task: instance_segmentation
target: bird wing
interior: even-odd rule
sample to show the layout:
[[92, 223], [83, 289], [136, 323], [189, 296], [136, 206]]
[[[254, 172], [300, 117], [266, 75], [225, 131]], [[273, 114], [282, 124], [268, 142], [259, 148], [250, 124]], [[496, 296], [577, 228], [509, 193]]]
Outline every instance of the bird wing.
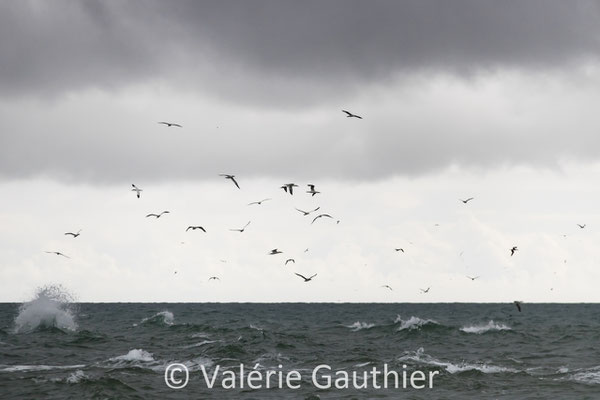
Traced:
[[146, 215], [146, 217], [152, 217], [150, 216], [158, 217], [158, 215], [153, 213], [149, 213], [151, 214]]
[[231, 179], [238, 189], [240, 189], [240, 187], [234, 177], [233, 176], [230, 178], [228, 179]]
[[348, 111], [344, 110], [341, 111], [345, 113], [346, 113], [348, 117], [352, 116], [353, 114]]
[[188, 229], [187, 227], [186, 232], [190, 229], [194, 229], [193, 228], [192, 226], [188, 226]]
[[305, 215], [306, 215], [309, 213], [307, 212], [297, 208], [295, 208], [296, 210], [304, 214]]
[[314, 212], [320, 209], [320, 207], [318, 207], [313, 210], [310, 212]]
[[206, 233], [206, 232], [205, 228], [204, 228], [200, 226], [200, 227], [197, 228], [199, 229]]
[[244, 227], [243, 229], [247, 228], [248, 226], [251, 222], [250, 220]]
[[307, 280], [307, 278], [302, 275], [298, 273], [296, 273], [294, 274], [304, 279], [305, 280]]
[[311, 279], [315, 277], [316, 276], [318, 275], [316, 273], [309, 278], [310, 279]]

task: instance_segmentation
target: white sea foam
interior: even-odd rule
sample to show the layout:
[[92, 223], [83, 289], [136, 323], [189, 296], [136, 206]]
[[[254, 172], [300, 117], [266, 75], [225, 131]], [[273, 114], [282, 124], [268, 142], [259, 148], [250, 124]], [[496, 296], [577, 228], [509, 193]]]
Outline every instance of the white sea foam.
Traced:
[[588, 384], [594, 384], [592, 385], [600, 384], [600, 366], [581, 370], [569, 376], [567, 379], [581, 383]]
[[111, 361], [117, 361], [136, 362], [138, 361], [143, 362], [153, 362], [155, 361], [152, 354], [142, 349], [131, 349], [127, 354], [116, 357], [108, 359]]
[[[145, 318], [141, 320], [140, 324], [143, 324], [151, 322], [161, 322], [166, 325], [173, 325], [174, 321], [174, 315], [171, 311], [165, 310], [160, 312], [159, 312], [150, 317]], [[138, 326], [135, 323], [134, 326]]]
[[249, 328], [260, 331], [263, 331], [264, 329], [258, 326], [251, 324], [250, 323]]
[[201, 342], [200, 342], [185, 346], [182, 347], [185, 348], [190, 348], [199, 347], [208, 344], [216, 343], [222, 341], [216, 340], [205, 340]]
[[357, 321], [350, 325], [345, 327], [352, 329], [351, 330], [355, 332], [361, 330], [366, 329], [370, 329], [374, 327], [375, 325], [376, 324]]
[[437, 321], [429, 319], [422, 319], [418, 317], [413, 316], [407, 320], [403, 320], [399, 314], [394, 322], [395, 324], [399, 323], [401, 324], [397, 331], [419, 329], [423, 326], [431, 324], [435, 325], [439, 325]]
[[58, 285], [49, 285], [39, 289], [34, 299], [21, 305], [18, 316], [15, 319], [15, 333], [28, 333], [40, 328], [57, 328], [63, 330], [75, 331], [77, 327], [72, 306], [73, 298], [65, 289]]
[[41, 371], [54, 370], [83, 368], [86, 365], [77, 364], [79, 365], [65, 365], [61, 366], [45, 365], [0, 365], [0, 372], [28, 372]]
[[462, 327], [460, 330], [466, 333], [482, 334], [491, 331], [497, 331], [512, 330], [509, 326], [499, 323], [495, 323], [492, 319], [486, 324], [474, 325]]
[[455, 374], [457, 373], [476, 370], [486, 374], [493, 373], [518, 373], [518, 370], [511, 368], [496, 366], [481, 362], [473, 363], [468, 363], [463, 361], [459, 363], [452, 363], [439, 360], [425, 353], [423, 348], [420, 348], [415, 352], [408, 353], [398, 359], [401, 361], [413, 361], [422, 364], [440, 367], [444, 369], [451, 374]]
[[67, 377], [66, 382], [70, 384], [75, 384], [79, 383], [83, 380], [88, 378], [82, 370], [77, 370], [71, 374]]

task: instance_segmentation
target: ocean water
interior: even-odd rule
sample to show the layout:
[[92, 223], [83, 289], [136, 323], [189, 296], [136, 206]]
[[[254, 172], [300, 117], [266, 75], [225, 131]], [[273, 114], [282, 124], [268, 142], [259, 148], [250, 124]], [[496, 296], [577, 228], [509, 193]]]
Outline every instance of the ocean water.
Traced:
[[[26, 304], [0, 304], [0, 399], [13, 399], [375, 399], [600, 399], [600, 304], [524, 304], [522, 314], [511, 304], [152, 304], [145, 303], [82, 304], [42, 296]], [[377, 388], [370, 384], [365, 388], [335, 388], [317, 388], [311, 380], [313, 369], [323, 363], [331, 367], [332, 383], [339, 371], [358, 374], [357, 384], [364, 384], [363, 372], [387, 367], [399, 371], [433, 373], [433, 388]], [[278, 388], [274, 377], [270, 388], [257, 389], [222, 386], [222, 371], [240, 375], [240, 364], [265, 376], [267, 371], [286, 373], [297, 370], [301, 377], [298, 389]], [[170, 363], [181, 363], [189, 370], [188, 385], [181, 389], [170, 389], [165, 382], [165, 370]], [[203, 374], [211, 379], [216, 370], [215, 385], [209, 389]], [[321, 386], [327, 383], [323, 375], [319, 375]], [[182, 371], [172, 377], [183, 378]]]

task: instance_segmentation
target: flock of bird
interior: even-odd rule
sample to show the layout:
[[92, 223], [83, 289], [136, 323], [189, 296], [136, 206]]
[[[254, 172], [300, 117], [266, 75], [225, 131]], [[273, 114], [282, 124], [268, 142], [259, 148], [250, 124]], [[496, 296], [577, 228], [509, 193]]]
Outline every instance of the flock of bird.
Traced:
[[[286, 183], [279, 187], [286, 193], [290, 195], [294, 195], [294, 188], [300, 187], [294, 183]], [[223, 178], [232, 182], [237, 189], [241, 189], [235, 175], [231, 174], [218, 174]], [[321, 192], [316, 189], [316, 185], [308, 183], [306, 193], [313, 197]], [[145, 218], [153, 217], [158, 220], [161, 216], [171, 213], [167, 209], [157, 213], [148, 213]], [[320, 206], [308, 211], [296, 208], [294, 208], [304, 216], [308, 216], [320, 210]], [[306, 283], [312, 281], [317, 275], [316, 273], [308, 277], [296, 272], [294, 274], [300, 278]], [[311, 225], [321, 218], [335, 219], [330, 214], [322, 213], [315, 216], [312, 220]], [[202, 226], [195, 225], [189, 225], [185, 232], [199, 230], [205, 233], [208, 231]], [[141, 198], [143, 190], [134, 184], [132, 184], [132, 190], [138, 199]], [[169, 127], [183, 128], [181, 124], [170, 122], [162, 121], [157, 123]], [[360, 116], [352, 113], [346, 110], [341, 111], [346, 114], [346, 118], [364, 119]], [[249, 206], [256, 205], [261, 205], [265, 202], [272, 200], [271, 198], [264, 198], [264, 199], [246, 204]], [[81, 229], [76, 232], [65, 232], [63, 235], [70, 236], [74, 239], [81, 235]], [[70, 259], [70, 257], [59, 251], [45, 251], [45, 253], [52, 254]], [[228, 230], [243, 233], [251, 223], [249, 220], [242, 228]], [[271, 255], [278, 255], [283, 253], [280, 249], [275, 248], [266, 254]], [[457, 199], [465, 205], [474, 200], [474, 197], [469, 197], [465, 199]], [[522, 301], [513, 301], [519, 313], [522, 309]], [[514, 246], [509, 249], [511, 258], [518, 250], [518, 246]], [[428, 294], [431, 288], [430, 286], [425, 289], [419, 289], [422, 294]], [[295, 259], [289, 257], [284, 264], [295, 263]], [[481, 276], [465, 276], [472, 281], [477, 280]], [[392, 287], [386, 284], [380, 287], [393, 291]], [[397, 252], [405, 253], [404, 248], [393, 248]], [[211, 276], [208, 280], [220, 280], [219, 276]], [[584, 229], [586, 224], [576, 224], [580, 229]], [[335, 223], [340, 224], [339, 219]], [[308, 248], [304, 251], [308, 252]]]

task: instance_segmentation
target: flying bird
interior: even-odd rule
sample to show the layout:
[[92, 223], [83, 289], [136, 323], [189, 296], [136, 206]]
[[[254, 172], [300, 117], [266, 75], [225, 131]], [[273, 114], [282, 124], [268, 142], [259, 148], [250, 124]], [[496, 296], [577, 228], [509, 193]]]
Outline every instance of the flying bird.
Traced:
[[163, 124], [167, 126], [168, 127], [178, 127], [182, 128], [182, 125], [175, 123], [167, 122], [161, 121], [163, 122], [158, 122], [158, 124]]
[[312, 224], [318, 219], [323, 217], [332, 218], [334, 218], [328, 214], [320, 214], [316, 216], [311, 223]]
[[582, 229], [584, 229], [586, 226], [586, 224], [580, 225], [582, 224], [576, 224]]
[[473, 277], [467, 276], [467, 278], [472, 280], [473, 281], [474, 281], [479, 278], [479, 276]]
[[78, 237], [80, 235], [81, 229], [76, 233], [68, 232], [64, 233], [64, 235], [70, 235], [74, 238]]
[[403, 248], [397, 248], [393, 249], [397, 252], [400, 251], [403, 253], [405, 252]]
[[281, 187], [284, 191], [290, 193], [288, 194], [293, 195], [293, 187], [297, 187], [299, 186], [294, 183], [289, 183], [281, 186]]
[[220, 278], [216, 276], [212, 276], [209, 278], [209, 282], [211, 280], [219, 280], [220, 282]]
[[420, 289], [421, 292], [425, 294], [426, 293], [428, 293], [430, 289], [430, 287], [426, 288], [428, 289]]
[[522, 306], [522, 302], [520, 301], [514, 301], [514, 303], [518, 311], [520, 312], [522, 311], [521, 304]]
[[143, 190], [144, 189], [140, 189], [134, 184], [132, 184], [133, 189], [130, 191], [135, 191], [136, 193], [137, 198], [140, 198], [141, 194], [141, 193]]
[[350, 118], [354, 117], [355, 118], [362, 119], [362, 117], [352, 113], [346, 110], [343, 110], [341, 111], [347, 114], [347, 118]]
[[252, 221], [248, 221], [248, 222], [243, 228], [239, 229], [230, 229], [230, 231], [237, 231], [241, 233], [244, 232], [244, 231], [246, 228], [251, 222]]
[[235, 185], [239, 190], [241, 188], [235, 179], [235, 175], [223, 174], [219, 174], [219, 176], [222, 176], [226, 178], [224, 179], [230, 179]]
[[385, 288], [386, 288], [390, 290], [391, 291], [393, 291], [392, 287], [391, 287], [388, 285], [383, 285], [380, 287]]
[[304, 282], [308, 282], [312, 280], [316, 275], [317, 277], [317, 274], [312, 275], [311, 277], [307, 278], [304, 276], [298, 273], [296, 273], [294, 274], [302, 278], [303, 280], [304, 278]]
[[315, 190], [315, 185], [313, 184], [308, 184], [306, 185], [310, 188], [309, 189], [306, 193], [310, 193], [313, 196], [320, 193], [320, 192]]
[[62, 256], [66, 258], [70, 258], [70, 257], [60, 252], [54, 251], [45, 251], [45, 253], [52, 254], [54, 254], [58, 256]]
[[267, 198], [259, 201], [249, 203], [248, 205], [253, 205], [255, 204], [260, 205], [264, 202], [270, 200], [271, 200], [271, 198]]
[[205, 227], [204, 229], [202, 226], [188, 226], [186, 230], [186, 232], [191, 229], [194, 230], [200, 229], [201, 230], [206, 233]]
[[276, 248], [272, 250], [271, 250], [269, 254], [269, 255], [273, 255], [280, 254], [283, 252], [281, 251]]
[[289, 260], [288, 258], [285, 262], [285, 266], [286, 265], [290, 262], [294, 263], [295, 265], [295, 260], [291, 258]]
[[303, 214], [303, 216], [306, 216], [320, 209], [320, 207], [319, 207], [315, 208], [316, 209], [310, 211], [306, 211], [296, 208], [295, 209]]
[[158, 214], [152, 213], [146, 215], [146, 218], [151, 217], [156, 217], [157, 219], [161, 217], [162, 215], [170, 213], [169, 211], [164, 211]]
[[517, 246], [514, 246], [510, 249], [511, 253], [511, 257], [513, 256], [516, 251], [518, 251], [518, 250]]
[[464, 200], [462, 199], [458, 199], [465, 204], [466, 204], [470, 201], [474, 199], [474, 197], [470, 197], [470, 198]]

